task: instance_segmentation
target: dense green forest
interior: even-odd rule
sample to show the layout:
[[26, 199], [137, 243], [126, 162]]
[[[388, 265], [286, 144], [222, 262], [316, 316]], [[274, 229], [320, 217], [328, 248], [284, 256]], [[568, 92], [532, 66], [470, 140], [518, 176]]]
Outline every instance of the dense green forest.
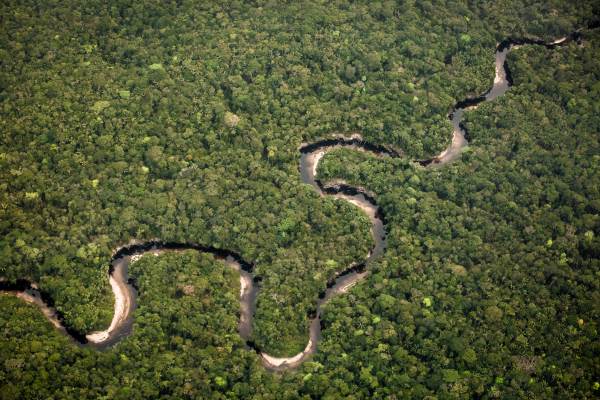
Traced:
[[109, 325], [114, 300], [106, 277], [113, 249], [134, 239], [201, 243], [235, 251], [254, 264], [262, 285], [254, 323], [254, 342], [273, 355], [291, 355], [306, 346], [307, 316], [328, 279], [364, 257], [372, 245], [367, 217], [349, 203], [321, 197], [299, 180], [299, 145], [340, 133], [360, 132], [368, 142], [401, 148], [406, 158], [381, 158], [345, 149], [325, 157], [318, 174], [324, 180], [342, 178], [373, 191], [387, 219], [388, 249], [367, 280], [325, 306], [323, 339], [313, 360], [286, 374], [269, 374], [237, 335], [239, 277], [210, 255], [186, 252], [144, 257], [130, 268], [140, 290], [133, 334], [105, 352], [79, 347], [53, 329], [36, 308], [8, 295], [0, 295], [0, 398], [174, 398], [593, 398], [600, 394], [599, 286], [600, 268], [600, 33], [583, 31], [583, 41], [552, 50], [530, 45], [511, 52], [508, 61], [515, 85], [506, 95], [465, 114], [471, 142], [460, 160], [445, 167], [425, 169], [410, 161], [435, 155], [449, 143], [452, 128], [446, 116], [456, 101], [485, 92], [492, 84], [495, 44], [509, 36], [554, 39], [587, 25], [600, 11], [593, 0], [572, 5], [562, 1], [298, 2], [84, 1], [6, 1], [0, 7], [0, 253], [0, 277], [29, 278], [51, 296], [68, 326], [83, 333]]

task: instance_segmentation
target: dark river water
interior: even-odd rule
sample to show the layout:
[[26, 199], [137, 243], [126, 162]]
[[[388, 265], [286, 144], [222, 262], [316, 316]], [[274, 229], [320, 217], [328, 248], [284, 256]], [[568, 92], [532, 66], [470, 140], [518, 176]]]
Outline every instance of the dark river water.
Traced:
[[[26, 280], [20, 280], [15, 283], [0, 279], [0, 290], [12, 293], [26, 301], [37, 305], [48, 319], [58, 330], [71, 337], [76, 343], [102, 349], [110, 347], [131, 333], [133, 328], [133, 319], [137, 296], [135, 285], [128, 277], [128, 266], [141, 256], [150, 253], [157, 255], [169, 251], [195, 250], [210, 253], [240, 274], [240, 311], [239, 334], [260, 356], [265, 367], [272, 370], [282, 370], [296, 367], [317, 350], [321, 335], [320, 317], [323, 305], [332, 298], [347, 291], [368, 276], [369, 264], [381, 256], [385, 252], [386, 236], [383, 214], [377, 205], [373, 194], [361, 188], [351, 186], [340, 181], [328, 185], [317, 180], [317, 167], [323, 156], [334, 149], [342, 147], [368, 152], [380, 157], [401, 157], [400, 152], [384, 146], [365, 143], [360, 135], [355, 134], [351, 136], [337, 136], [321, 141], [301, 146], [299, 168], [302, 181], [310, 186], [322, 196], [330, 196], [336, 199], [347, 201], [357, 207], [369, 217], [374, 246], [362, 262], [350, 266], [329, 282], [326, 291], [320, 295], [316, 309], [316, 314], [310, 318], [307, 345], [301, 353], [287, 357], [273, 357], [252, 345], [252, 323], [257, 297], [260, 287], [252, 272], [254, 266], [233, 252], [191, 243], [171, 243], [158, 240], [143, 242], [133, 242], [116, 250], [111, 262], [109, 281], [115, 297], [114, 314], [110, 325], [105, 331], [93, 332], [84, 336], [65, 327], [60, 316], [52, 306], [52, 300], [38, 290], [36, 285]], [[449, 115], [453, 128], [451, 145], [437, 156], [426, 160], [416, 160], [423, 166], [443, 165], [458, 158], [462, 150], [467, 144], [468, 135], [462, 124], [463, 113], [477, 107], [481, 102], [493, 100], [507, 91], [511, 84], [510, 71], [506, 62], [507, 53], [516, 46], [534, 44], [552, 48], [581, 38], [577, 32], [569, 36], [550, 43], [527, 39], [513, 39], [504, 41], [497, 46], [495, 57], [495, 77], [493, 85], [488, 92], [480, 96], [459, 101]]]

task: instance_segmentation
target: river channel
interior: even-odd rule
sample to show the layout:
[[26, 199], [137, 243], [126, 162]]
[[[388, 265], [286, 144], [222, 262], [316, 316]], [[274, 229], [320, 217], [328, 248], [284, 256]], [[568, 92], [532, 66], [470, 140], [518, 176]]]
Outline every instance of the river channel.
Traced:
[[[195, 250], [210, 253], [240, 274], [240, 317], [238, 331], [248, 347], [256, 351], [265, 367], [277, 371], [294, 368], [316, 352], [321, 336], [320, 318], [323, 305], [336, 296], [344, 293], [368, 276], [370, 264], [384, 253], [386, 245], [385, 217], [376, 203], [375, 195], [362, 188], [351, 186], [342, 181], [323, 183], [316, 178], [319, 162], [328, 152], [341, 147], [367, 152], [379, 157], [402, 157], [401, 152], [389, 147], [367, 143], [358, 133], [349, 136], [335, 135], [325, 140], [301, 145], [299, 169], [302, 181], [312, 187], [320, 196], [331, 196], [336, 199], [349, 202], [357, 207], [369, 217], [374, 246], [363, 262], [349, 266], [328, 283], [326, 291], [317, 299], [316, 315], [308, 316], [309, 332], [305, 349], [296, 355], [285, 357], [274, 357], [258, 349], [252, 342], [252, 328], [257, 296], [260, 289], [260, 281], [253, 273], [254, 265], [245, 261], [237, 253], [193, 243], [177, 243], [165, 242], [157, 239], [144, 242], [133, 242], [116, 249], [112, 257], [109, 275], [109, 282], [115, 297], [113, 318], [109, 327], [102, 331], [82, 335], [65, 327], [60, 316], [52, 306], [52, 299], [39, 290], [36, 284], [25, 280], [9, 282], [0, 278], [0, 290], [14, 294], [23, 300], [37, 305], [49, 321], [61, 332], [71, 337], [79, 345], [91, 346], [100, 350], [109, 348], [132, 333], [137, 295], [135, 284], [128, 276], [128, 266], [142, 255], [163, 253], [169, 251]], [[442, 165], [457, 159], [468, 142], [468, 135], [462, 123], [464, 112], [474, 109], [482, 102], [491, 101], [505, 93], [512, 83], [506, 58], [510, 50], [518, 46], [532, 44], [553, 48], [580, 39], [579, 31], [549, 43], [528, 39], [507, 39], [497, 46], [495, 54], [495, 77], [492, 87], [483, 95], [459, 101], [448, 115], [453, 127], [451, 143], [444, 151], [431, 159], [415, 161], [425, 167]]]

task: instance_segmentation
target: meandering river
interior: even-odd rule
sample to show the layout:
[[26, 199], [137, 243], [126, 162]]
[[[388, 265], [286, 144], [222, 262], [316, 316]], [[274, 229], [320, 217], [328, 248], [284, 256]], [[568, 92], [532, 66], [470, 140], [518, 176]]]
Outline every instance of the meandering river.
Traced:
[[[303, 182], [310, 185], [322, 196], [330, 196], [343, 201], [347, 201], [356, 206], [368, 216], [371, 222], [371, 233], [375, 243], [364, 262], [350, 266], [329, 283], [326, 292], [322, 293], [317, 303], [316, 314], [310, 320], [308, 342], [303, 351], [290, 357], [274, 357], [262, 351], [252, 344], [252, 324], [257, 295], [261, 287], [253, 273], [254, 266], [233, 252], [192, 243], [173, 243], [156, 240], [144, 242], [132, 242], [115, 250], [111, 263], [109, 282], [115, 297], [113, 318], [109, 327], [102, 331], [90, 333], [84, 336], [65, 327], [60, 316], [52, 306], [52, 300], [39, 291], [37, 285], [26, 280], [11, 282], [0, 279], [0, 290], [12, 293], [18, 297], [39, 307], [47, 319], [61, 332], [73, 338], [75, 342], [101, 349], [110, 347], [132, 332], [134, 312], [136, 305], [136, 290], [128, 275], [128, 266], [147, 253], [157, 254], [168, 251], [194, 250], [210, 253], [240, 274], [240, 309], [239, 334], [259, 355], [265, 367], [272, 370], [283, 370], [297, 367], [308, 357], [315, 353], [321, 337], [320, 317], [323, 305], [332, 298], [347, 291], [368, 275], [369, 264], [385, 252], [386, 233], [382, 213], [375, 201], [375, 196], [364, 189], [351, 186], [342, 181], [326, 184], [316, 179], [319, 162], [329, 152], [336, 148], [345, 147], [368, 152], [380, 157], [400, 157], [401, 153], [394, 149], [365, 142], [359, 134], [349, 136], [335, 135], [328, 139], [314, 143], [304, 144], [300, 147], [300, 174]], [[481, 102], [490, 101], [504, 94], [512, 83], [506, 59], [508, 52], [517, 46], [528, 44], [540, 45], [551, 48], [581, 39], [578, 31], [568, 36], [549, 43], [530, 39], [507, 39], [498, 45], [495, 54], [495, 76], [493, 86], [484, 95], [459, 101], [449, 115], [453, 128], [451, 145], [437, 156], [427, 160], [417, 160], [422, 166], [443, 165], [459, 157], [462, 150], [468, 143], [468, 136], [462, 122], [464, 112], [476, 108]]]

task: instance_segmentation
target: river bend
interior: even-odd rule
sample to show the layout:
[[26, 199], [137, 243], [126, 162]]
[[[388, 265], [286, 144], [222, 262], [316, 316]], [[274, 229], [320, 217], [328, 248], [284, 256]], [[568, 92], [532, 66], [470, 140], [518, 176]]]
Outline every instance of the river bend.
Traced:
[[[300, 148], [300, 174], [303, 182], [312, 186], [314, 190], [322, 196], [329, 196], [353, 204], [367, 215], [371, 223], [371, 232], [375, 244], [363, 262], [349, 266], [328, 283], [326, 291], [318, 298], [315, 315], [309, 317], [309, 334], [306, 347], [301, 353], [288, 357], [274, 357], [258, 349], [252, 342], [252, 325], [257, 295], [260, 289], [259, 279], [253, 274], [254, 265], [245, 261], [234, 252], [194, 243], [175, 243], [162, 241], [158, 239], [144, 242], [133, 241], [115, 250], [109, 272], [109, 282], [115, 297], [113, 318], [110, 325], [104, 330], [83, 335], [66, 327], [62, 318], [53, 307], [53, 300], [35, 284], [25, 279], [12, 282], [0, 278], [0, 291], [11, 293], [22, 299], [39, 307], [56, 329], [69, 336], [80, 345], [90, 346], [101, 350], [111, 347], [132, 332], [134, 312], [136, 305], [136, 290], [127, 273], [129, 265], [143, 255], [150, 253], [157, 255], [167, 251], [195, 250], [210, 253], [240, 274], [240, 317], [238, 329], [241, 338], [256, 352], [267, 369], [278, 371], [294, 368], [316, 352], [321, 336], [320, 317], [323, 305], [332, 298], [345, 292], [367, 277], [370, 263], [384, 253], [386, 234], [382, 212], [376, 203], [374, 195], [363, 188], [351, 186], [342, 181], [323, 183], [316, 178], [319, 162], [328, 152], [340, 147], [344, 147], [373, 154], [379, 157], [402, 157], [401, 152], [392, 148], [365, 142], [359, 133], [348, 136], [336, 135], [321, 141], [303, 144]], [[532, 44], [552, 48], [581, 40], [581, 33], [577, 31], [570, 35], [551, 42], [545, 42], [534, 39], [506, 39], [497, 46], [495, 56], [495, 77], [492, 87], [483, 95], [459, 101], [449, 115], [453, 127], [451, 143], [444, 151], [429, 160], [414, 160], [423, 166], [442, 165], [452, 161], [459, 157], [462, 150], [468, 143], [468, 135], [462, 123], [464, 112], [476, 108], [481, 102], [493, 100], [507, 91], [512, 83], [510, 72], [506, 59], [508, 52], [515, 47]]]

